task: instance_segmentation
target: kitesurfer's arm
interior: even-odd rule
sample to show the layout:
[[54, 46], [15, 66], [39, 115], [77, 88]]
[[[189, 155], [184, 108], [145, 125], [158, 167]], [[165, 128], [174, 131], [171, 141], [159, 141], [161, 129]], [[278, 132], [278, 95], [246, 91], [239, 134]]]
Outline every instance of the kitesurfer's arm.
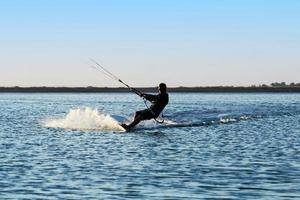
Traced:
[[143, 97], [147, 100], [153, 102], [158, 100], [158, 95], [144, 94], [142, 94], [142, 98]]

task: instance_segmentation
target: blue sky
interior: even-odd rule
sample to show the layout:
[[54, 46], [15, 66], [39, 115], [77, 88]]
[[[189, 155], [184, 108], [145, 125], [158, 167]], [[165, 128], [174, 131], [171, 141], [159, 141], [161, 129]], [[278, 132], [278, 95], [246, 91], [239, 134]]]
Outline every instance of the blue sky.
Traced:
[[277, 81], [294, 82], [300, 82], [299, 76], [300, 68], [299, 54], [300, 50], [300, 1], [295, 0], [163, 0], [27, 0], [0, 0], [0, 86], [121, 86], [112, 80], [92, 69], [87, 64], [90, 57], [95, 59], [130, 85], [135, 86], [153, 86], [165, 81], [169, 86], [187, 86], [246, 85], [269, 83]]

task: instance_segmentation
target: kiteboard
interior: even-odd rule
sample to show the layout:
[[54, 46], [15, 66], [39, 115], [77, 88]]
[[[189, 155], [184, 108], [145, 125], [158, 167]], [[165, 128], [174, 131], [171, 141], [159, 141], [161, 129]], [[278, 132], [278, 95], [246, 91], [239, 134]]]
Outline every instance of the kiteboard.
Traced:
[[159, 129], [177, 127], [185, 127], [190, 125], [183, 124], [179, 124], [176, 122], [169, 120], [165, 119], [163, 123], [159, 123], [153, 119], [152, 120], [148, 120], [142, 121], [135, 127], [131, 129], [129, 129], [125, 126], [131, 123], [131, 120], [125, 117], [117, 115], [111, 115], [111, 116], [118, 124], [123, 132], [131, 132], [143, 130], [148, 130]]

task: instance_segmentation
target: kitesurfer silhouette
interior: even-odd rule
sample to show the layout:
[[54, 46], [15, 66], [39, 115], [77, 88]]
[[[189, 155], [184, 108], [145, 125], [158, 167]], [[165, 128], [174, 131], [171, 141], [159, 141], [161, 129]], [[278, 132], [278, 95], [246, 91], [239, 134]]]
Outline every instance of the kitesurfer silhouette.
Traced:
[[143, 120], [145, 120], [156, 119], [160, 114], [168, 103], [169, 99], [167, 91], [167, 87], [165, 83], [160, 83], [158, 87], [159, 93], [156, 95], [154, 95], [142, 93], [141, 94], [140, 96], [151, 102], [152, 102], [152, 104], [149, 108], [142, 110], [138, 111], [135, 113], [133, 121], [128, 125], [124, 124], [120, 124], [124, 129], [128, 131], [134, 127]]

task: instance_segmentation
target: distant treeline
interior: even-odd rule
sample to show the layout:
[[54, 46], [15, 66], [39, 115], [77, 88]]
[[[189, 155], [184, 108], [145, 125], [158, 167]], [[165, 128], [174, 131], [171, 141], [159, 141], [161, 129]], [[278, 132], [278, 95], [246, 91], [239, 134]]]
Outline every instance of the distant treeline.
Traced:
[[[168, 88], [168, 92], [179, 92], [183, 93], [188, 92], [213, 92], [243, 92], [247, 93], [256, 92], [295, 92], [300, 93], [300, 83], [287, 85], [282, 83], [272, 83], [270, 86], [266, 85], [258, 85], [260, 86], [253, 85], [249, 87], [220, 86], [212, 87], [176, 87]], [[107, 87], [94, 87], [88, 86], [90, 87], [0, 87], [0, 92], [7, 92], [14, 93], [12, 92], [29, 93], [102, 93], [123, 92], [129, 92], [128, 88], [122, 87], [113, 87], [115, 88]], [[142, 88], [136, 88], [143, 92], [157, 92], [157, 87], [144, 87]]]
[[[292, 82], [293, 83], [288, 84], [285, 82], [273, 82], [275, 83], [271, 83], [270, 85], [263, 84], [258, 86], [261, 87], [300, 87], [300, 83], [296, 83]], [[256, 87], [256, 85], [253, 86]]]

